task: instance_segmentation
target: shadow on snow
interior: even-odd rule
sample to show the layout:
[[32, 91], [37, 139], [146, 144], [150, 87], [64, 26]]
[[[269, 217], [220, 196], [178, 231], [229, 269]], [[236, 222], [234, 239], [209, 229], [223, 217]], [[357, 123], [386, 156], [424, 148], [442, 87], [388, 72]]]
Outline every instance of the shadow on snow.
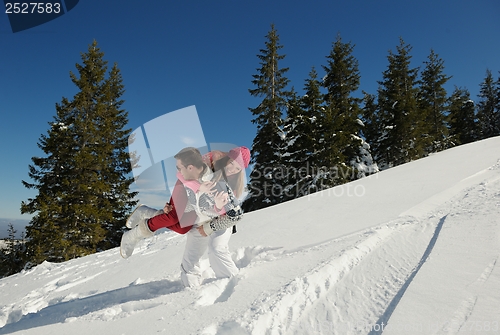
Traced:
[[[24, 315], [17, 320], [15, 315], [22, 311], [12, 312], [6, 325], [0, 329], [0, 334], [9, 334], [17, 331], [40, 327], [58, 323], [63, 323], [69, 318], [76, 318], [81, 317], [90, 313], [105, 309], [110, 307], [135, 301], [137, 302], [156, 298], [156, 297], [181, 291], [184, 287], [180, 281], [161, 280], [142, 284], [133, 285], [83, 298], [54, 304], [42, 309], [35, 313]], [[144, 309], [144, 306], [137, 309]], [[135, 309], [132, 306], [131, 310]]]

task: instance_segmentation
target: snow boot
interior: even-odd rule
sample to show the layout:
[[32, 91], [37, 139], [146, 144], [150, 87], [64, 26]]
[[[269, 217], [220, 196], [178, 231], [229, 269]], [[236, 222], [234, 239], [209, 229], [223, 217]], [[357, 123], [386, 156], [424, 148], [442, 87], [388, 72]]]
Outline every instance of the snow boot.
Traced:
[[120, 251], [121, 256], [126, 259], [132, 255], [135, 247], [138, 242], [145, 238], [153, 236], [155, 234], [149, 228], [147, 224], [147, 219], [146, 219], [139, 222], [137, 226], [130, 230], [124, 233], [121, 240]]
[[136, 208], [128, 218], [126, 222], [126, 227], [131, 229], [135, 227], [142, 221], [164, 213], [163, 210], [159, 210], [149, 207], [145, 205], [142, 204], [137, 207]]

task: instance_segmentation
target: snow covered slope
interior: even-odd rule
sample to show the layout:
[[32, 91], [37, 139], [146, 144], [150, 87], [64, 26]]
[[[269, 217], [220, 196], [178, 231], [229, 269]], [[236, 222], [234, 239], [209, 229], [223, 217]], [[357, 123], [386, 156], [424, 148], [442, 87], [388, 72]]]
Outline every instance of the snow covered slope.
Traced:
[[131, 259], [123, 260], [116, 249], [58, 264], [44, 263], [28, 271], [0, 280], [0, 334], [204, 334], [500, 334], [500, 137], [454, 148], [383, 172], [377, 175], [276, 206], [247, 214], [230, 241], [233, 257], [241, 272], [233, 279], [214, 279], [207, 260], [203, 260], [205, 283], [198, 289], [183, 289], [179, 276], [179, 265], [186, 237], [165, 231], [141, 243]]

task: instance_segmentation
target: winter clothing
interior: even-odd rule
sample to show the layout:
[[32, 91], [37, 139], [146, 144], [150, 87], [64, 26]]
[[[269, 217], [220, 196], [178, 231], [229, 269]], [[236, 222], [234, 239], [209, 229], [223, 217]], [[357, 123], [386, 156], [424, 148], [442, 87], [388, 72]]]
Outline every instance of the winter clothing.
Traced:
[[135, 227], [142, 221], [158, 215], [164, 214], [163, 210], [159, 210], [149, 207], [145, 205], [142, 204], [137, 207], [129, 217], [126, 222], [126, 226], [131, 229]]
[[215, 170], [214, 163], [220, 159], [227, 156], [228, 154], [227, 152], [223, 152], [218, 150], [214, 150], [207, 153], [202, 156], [203, 162], [213, 171]]
[[[123, 258], [127, 258], [131, 256], [136, 244], [143, 238], [152, 236], [156, 230], [163, 228], [167, 228], [181, 234], [185, 234], [190, 231], [197, 218], [196, 212], [185, 212], [185, 209], [188, 204], [188, 200], [184, 186], [180, 181], [177, 181], [173, 191], [170, 203], [174, 208], [167, 214], [150, 208], [146, 211], [144, 211], [144, 215], [135, 215], [143, 217], [133, 218], [127, 224], [132, 230], [125, 232], [122, 237], [120, 252]], [[151, 215], [149, 219], [145, 218], [149, 215]], [[137, 225], [134, 229], [133, 225]], [[181, 226], [181, 219], [183, 224]]]
[[[224, 207], [225, 215], [221, 216], [215, 207], [215, 203], [212, 197], [207, 194], [198, 192], [200, 184], [200, 180], [196, 181], [184, 181], [188, 201], [188, 205], [185, 207], [187, 212], [196, 212], [197, 218], [194, 227], [188, 232], [186, 245], [181, 266], [181, 278], [184, 285], [188, 287], [195, 287], [201, 285], [201, 271], [199, 261], [208, 247], [210, 264], [217, 277], [230, 277], [236, 275], [238, 271], [229, 251], [228, 242], [231, 235], [231, 230], [226, 229], [242, 217], [242, 213], [237, 200], [234, 196], [230, 188], [224, 180], [216, 184], [216, 189], [228, 192], [229, 199], [228, 203]], [[214, 222], [220, 218], [228, 217], [229, 214], [232, 219], [217, 224], [209, 225]], [[211, 173], [209, 169], [200, 179], [202, 180], [211, 180]], [[209, 237], [202, 236], [196, 227], [203, 225], [203, 229]], [[183, 182], [182, 175], [178, 175], [179, 180]]]
[[243, 146], [235, 148], [234, 148], [229, 151], [228, 156], [239, 164], [242, 169], [247, 169], [250, 161], [250, 152], [248, 148]]
[[[220, 210], [216, 208], [215, 202], [213, 196], [203, 193], [198, 192], [200, 186], [200, 182], [191, 180], [187, 181], [183, 179], [182, 175], [178, 172], [177, 178], [184, 184], [188, 200], [188, 204], [185, 210], [186, 212], [195, 211], [197, 214], [196, 226], [203, 225], [203, 229], [207, 236], [211, 234], [215, 231], [226, 229], [235, 225], [241, 218], [243, 214], [242, 210], [237, 199], [229, 186], [223, 179], [216, 183], [214, 189], [218, 192], [222, 191], [228, 193], [228, 203]], [[206, 173], [201, 179], [209, 179], [210, 173]]]
[[[224, 206], [223, 211], [225, 212], [216, 212], [217, 215], [212, 216], [212, 219], [203, 223], [203, 229], [206, 235], [209, 236], [215, 231], [224, 230], [228, 228], [232, 227], [242, 218], [243, 212], [240, 206], [238, 201], [234, 195], [230, 187], [225, 183], [222, 184], [226, 188], [225, 192], [227, 192], [229, 199], [228, 203]], [[207, 202], [210, 200], [209, 197], [205, 197]], [[215, 208], [215, 203], [211, 206]], [[200, 198], [201, 203], [202, 198]], [[226, 215], [219, 215], [224, 214]]]
[[208, 165], [213, 172], [215, 170], [214, 165], [215, 162], [224, 157], [228, 156], [239, 163], [240, 167], [247, 169], [250, 162], [250, 150], [244, 146], [232, 148], [229, 152], [225, 152], [217, 150], [213, 150], [202, 156], [204, 163]]
[[141, 240], [145, 238], [153, 236], [155, 234], [148, 227], [145, 220], [140, 221], [136, 227], [124, 233], [122, 237], [120, 249], [120, 253], [123, 258], [127, 258], [131, 256], [137, 243]]
[[[167, 228], [182, 234], [187, 233], [187, 242], [181, 265], [181, 279], [185, 286], [197, 286], [201, 284], [201, 271], [198, 263], [208, 247], [210, 265], [217, 277], [230, 277], [236, 275], [238, 271], [229, 251], [228, 243], [232, 231], [226, 228], [233, 226], [242, 216], [242, 211], [231, 189], [224, 179], [220, 179], [215, 186], [216, 190], [227, 192], [229, 202], [221, 209], [216, 208], [214, 198], [208, 194], [198, 192], [202, 182], [213, 179], [212, 170], [207, 166], [199, 180], [184, 180], [181, 173], [177, 174], [179, 179], [174, 188], [170, 202], [173, 208], [169, 213], [161, 213], [147, 220], [141, 220], [137, 226], [123, 235], [121, 250], [122, 257], [127, 258], [132, 255], [135, 245], [143, 238], [151, 236], [160, 228]], [[209, 237], [202, 236], [196, 227], [203, 225], [203, 230]], [[219, 154], [210, 155], [210, 160]]]
[[169, 213], [153, 217], [148, 220], [148, 227], [153, 231], [163, 228], [167, 228], [181, 234], [186, 234], [191, 228], [194, 225], [197, 218], [196, 212], [186, 212], [185, 209], [188, 204], [188, 200], [184, 185], [178, 180], [175, 186], [169, 203], [174, 207]]
[[231, 254], [229, 250], [228, 243], [231, 236], [231, 229], [217, 231], [208, 237], [202, 236], [197, 229], [193, 228], [187, 235], [186, 246], [181, 265], [181, 280], [186, 287], [196, 287], [202, 284], [202, 272], [200, 266], [200, 259], [208, 248], [208, 256], [210, 264], [217, 278], [225, 278], [235, 276], [239, 271], [232, 259]]

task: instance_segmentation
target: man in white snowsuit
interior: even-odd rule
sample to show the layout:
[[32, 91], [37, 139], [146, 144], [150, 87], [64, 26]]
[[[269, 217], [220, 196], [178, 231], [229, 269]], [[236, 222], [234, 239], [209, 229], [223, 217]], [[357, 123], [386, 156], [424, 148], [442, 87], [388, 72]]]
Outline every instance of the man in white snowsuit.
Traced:
[[[223, 180], [216, 182], [211, 181], [212, 173], [210, 169], [203, 161], [200, 152], [195, 148], [185, 148], [175, 156], [179, 179], [176, 184], [170, 200], [161, 213], [149, 218], [139, 219], [136, 226], [123, 234], [120, 249], [123, 259], [131, 256], [137, 243], [144, 238], [153, 236], [155, 231], [164, 227], [181, 234], [189, 233], [181, 267], [181, 278], [185, 286], [196, 286], [201, 284], [201, 272], [199, 264], [200, 259], [208, 247], [210, 263], [217, 277], [222, 278], [236, 275], [238, 270], [231, 257], [228, 246], [228, 242], [231, 235], [232, 227], [242, 216], [242, 211], [237, 200], [228, 184]], [[215, 196], [213, 187], [219, 191]]]
[[[235, 276], [238, 271], [229, 251], [228, 243], [232, 233], [232, 229], [227, 229], [216, 230], [218, 224], [222, 227], [231, 224], [226, 222], [233, 216], [224, 215], [213, 220], [207, 225], [210, 219], [198, 206], [196, 209], [198, 215], [194, 225], [187, 234], [187, 241], [181, 265], [181, 277], [183, 284], [187, 287], [195, 287], [200, 285], [202, 280], [202, 275], [200, 265], [200, 260], [208, 247], [208, 255], [210, 264], [217, 278], [223, 278]], [[188, 199], [194, 199], [199, 200], [201, 191], [203, 188], [202, 184], [210, 180], [212, 176], [212, 172], [208, 166], [203, 162], [200, 152], [194, 148], [185, 148], [175, 156], [179, 179], [185, 186]], [[223, 207], [227, 207], [226, 210], [233, 210], [232, 206], [226, 205], [235, 201], [230, 189], [225, 192], [220, 192], [215, 195], [216, 203], [215, 207], [218, 214], [222, 213]], [[188, 206], [192, 206], [194, 201], [190, 200]], [[187, 207], [185, 211], [194, 210]], [[206, 237], [207, 233], [211, 234]]]

